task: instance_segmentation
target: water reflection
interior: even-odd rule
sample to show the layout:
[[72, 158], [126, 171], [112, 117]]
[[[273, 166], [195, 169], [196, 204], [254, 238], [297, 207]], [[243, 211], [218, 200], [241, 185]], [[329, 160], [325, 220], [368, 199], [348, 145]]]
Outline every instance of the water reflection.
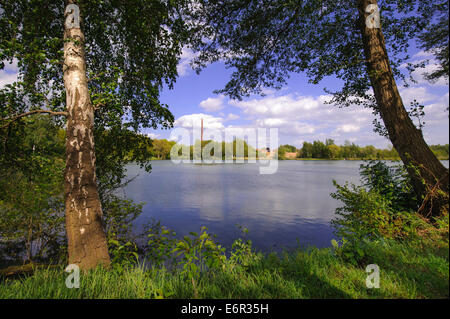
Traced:
[[236, 224], [246, 226], [250, 231], [248, 235], [258, 249], [267, 250], [302, 245], [329, 246], [333, 236], [329, 221], [333, 218], [335, 209], [341, 204], [329, 196], [335, 189], [331, 181], [334, 179], [341, 183], [349, 182], [358, 183], [359, 179], [358, 169], [362, 162], [356, 161], [280, 161], [277, 173], [272, 175], [259, 175], [259, 166], [252, 164], [237, 164], [203, 165], [186, 164], [176, 165], [168, 161], [156, 161], [152, 163], [153, 169], [150, 175], [132, 164], [128, 169], [129, 178], [139, 174], [124, 190], [126, 195], [136, 201], [146, 201], [142, 215], [137, 221], [138, 227], [154, 218], [181, 235], [185, 235], [192, 231], [198, 232], [201, 226], [206, 226], [211, 233], [217, 234], [217, 239], [227, 246], [241, 234]]

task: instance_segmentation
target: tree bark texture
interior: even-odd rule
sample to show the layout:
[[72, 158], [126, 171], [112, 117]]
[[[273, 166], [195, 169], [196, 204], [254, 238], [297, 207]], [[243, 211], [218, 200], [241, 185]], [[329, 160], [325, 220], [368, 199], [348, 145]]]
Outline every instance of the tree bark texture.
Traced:
[[[108, 252], [106, 237], [102, 221], [102, 210], [97, 185], [95, 170], [95, 155], [93, 129], [94, 121], [94, 110], [90, 99], [86, 75], [86, 67], [84, 45], [84, 35], [81, 28], [69, 28], [65, 23], [64, 38], [64, 81], [66, 92], [67, 113], [66, 160], [64, 191], [65, 191], [66, 228], [68, 243], [69, 264], [76, 264], [82, 269], [90, 269], [102, 264], [107, 267], [110, 263], [110, 258]], [[76, 1], [66, 1], [66, 5], [76, 4]]]
[[[433, 215], [438, 215], [443, 205], [448, 207], [449, 178], [448, 171], [433, 153], [425, 141], [421, 130], [417, 129], [407, 113], [397, 87], [390, 64], [381, 27], [377, 28], [370, 28], [366, 26], [366, 19], [371, 14], [365, 11], [369, 4], [377, 4], [377, 0], [357, 0], [359, 15], [359, 21], [364, 49], [367, 69], [381, 117], [388, 132], [390, 140], [397, 151], [401, 159], [406, 166], [413, 181], [413, 186], [420, 202], [438, 184], [439, 188], [446, 194], [447, 200], [441, 196], [434, 197], [434, 203], [430, 202], [426, 215], [431, 211]], [[415, 168], [410, 167], [412, 164]]]

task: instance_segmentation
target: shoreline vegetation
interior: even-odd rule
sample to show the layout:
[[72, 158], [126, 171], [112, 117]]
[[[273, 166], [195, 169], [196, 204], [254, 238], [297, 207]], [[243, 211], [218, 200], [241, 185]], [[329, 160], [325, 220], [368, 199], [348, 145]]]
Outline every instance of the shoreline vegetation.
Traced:
[[[287, 161], [370, 161], [379, 160], [375, 158], [337, 158], [333, 159], [325, 158], [278, 158], [278, 160]], [[399, 158], [384, 158], [380, 160], [383, 161], [388, 161], [397, 162], [402, 160]], [[153, 157], [148, 160], [153, 161], [166, 161], [171, 159], [164, 159]], [[232, 159], [233, 161], [238, 160], [246, 160], [250, 159], [248, 157], [240, 158], [233, 157]], [[442, 157], [437, 159], [443, 161], [447, 161], [450, 159], [447, 157]], [[267, 159], [262, 157], [261, 157], [261, 159]]]
[[[377, 160], [400, 161], [400, 157], [394, 148], [379, 149], [371, 145], [361, 146], [355, 144], [347, 141], [342, 145], [336, 145], [333, 139], [327, 139], [324, 141], [304, 142], [301, 148], [286, 144], [280, 146], [274, 150], [256, 149], [249, 145], [245, 140], [236, 139], [232, 142], [224, 142], [220, 143], [208, 140], [202, 142], [202, 150], [208, 145], [211, 150], [211, 155], [214, 159], [214, 150], [221, 150], [222, 159], [225, 159], [225, 155], [226, 149], [233, 150], [233, 160], [236, 160], [236, 154], [244, 154], [244, 159], [248, 159], [248, 154], [255, 154], [256, 159], [262, 159], [273, 158], [276, 152], [279, 160]], [[171, 148], [177, 143], [163, 139], [151, 139], [145, 136], [139, 136], [144, 140], [147, 145], [148, 151], [151, 155], [150, 160], [169, 160]], [[443, 145], [430, 145], [430, 148], [439, 160], [449, 160], [449, 144]], [[200, 149], [200, 141], [196, 141], [195, 145], [185, 146], [189, 151], [190, 160], [193, 158], [194, 148]], [[180, 145], [180, 149], [184, 147]], [[181, 157], [181, 149], [179, 154]]]

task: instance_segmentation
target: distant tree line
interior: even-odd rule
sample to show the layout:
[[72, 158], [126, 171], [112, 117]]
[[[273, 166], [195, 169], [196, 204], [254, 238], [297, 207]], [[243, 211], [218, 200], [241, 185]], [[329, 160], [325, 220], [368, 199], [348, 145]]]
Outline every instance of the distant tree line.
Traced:
[[[287, 144], [279, 146], [278, 151], [278, 159], [291, 159], [295, 158], [306, 159], [310, 158], [313, 159], [400, 159], [396, 150], [392, 147], [384, 149], [379, 149], [371, 145], [361, 146], [351, 142], [345, 141], [344, 145], [336, 145], [334, 139], [326, 139], [325, 142], [318, 140], [311, 142], [304, 142], [301, 148]], [[203, 150], [207, 145], [211, 151], [210, 155], [214, 157], [214, 150], [222, 150], [221, 158], [225, 159], [226, 148], [233, 147], [233, 158], [238, 154], [242, 154], [241, 146], [245, 149], [243, 151], [244, 157], [248, 157], [249, 149], [251, 153], [255, 152], [258, 157], [259, 152], [247, 144], [247, 141], [235, 140], [232, 142], [217, 142], [210, 140], [203, 141], [202, 146]], [[147, 154], [150, 154], [152, 159], [165, 160], [170, 160], [170, 152], [176, 142], [165, 139], [151, 139], [147, 138], [150, 142], [146, 143], [148, 150]], [[441, 160], [449, 159], [449, 144], [443, 145], [431, 145], [430, 147], [434, 154]], [[190, 144], [189, 149], [190, 158], [193, 159], [194, 146]], [[178, 153], [181, 155], [181, 148]], [[296, 152], [296, 156], [291, 155]], [[201, 143], [198, 140], [196, 144]]]
[[[347, 141], [342, 145], [336, 145], [333, 139], [327, 139], [323, 142], [318, 140], [311, 143], [307, 142], [303, 143], [302, 147], [298, 149], [294, 146], [290, 145], [283, 145], [278, 148], [278, 157], [281, 159], [286, 159], [290, 158], [285, 154], [296, 152], [296, 158], [330, 159], [400, 159], [400, 158], [396, 150], [392, 147], [388, 149], [379, 149], [371, 145], [365, 146], [360, 146]], [[430, 147], [436, 156], [441, 160], [449, 158], [449, 144], [444, 145], [431, 145]]]
[[[231, 150], [234, 158], [238, 157], [242, 154], [246, 157], [253, 154], [258, 154], [257, 150], [248, 144], [245, 140], [235, 139], [231, 142], [217, 142], [210, 140], [206, 140], [202, 142], [202, 151], [207, 147], [210, 149], [210, 155], [214, 158], [221, 157], [224, 161], [227, 149]], [[172, 148], [176, 143], [175, 141], [170, 141], [166, 139], [151, 139], [145, 136], [148, 153], [151, 159], [162, 160], [167, 160], [171, 159], [170, 153]], [[194, 147], [199, 148], [200, 141], [199, 140], [195, 142], [195, 146], [191, 145], [187, 146], [189, 150], [189, 155], [190, 159], [194, 159]], [[178, 153], [181, 157], [182, 153], [182, 149], [180, 144]]]
[[449, 144], [442, 145], [438, 144], [439, 145], [431, 145], [430, 147], [434, 154], [440, 159], [449, 159]]

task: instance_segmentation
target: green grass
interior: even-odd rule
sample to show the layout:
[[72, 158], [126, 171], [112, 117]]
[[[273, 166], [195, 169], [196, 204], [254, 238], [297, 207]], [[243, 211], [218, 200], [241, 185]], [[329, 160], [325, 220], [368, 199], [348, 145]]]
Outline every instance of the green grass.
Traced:
[[[407, 244], [390, 243], [385, 245], [374, 243], [367, 248], [365, 260], [358, 265], [351, 264], [334, 255], [332, 248], [299, 250], [288, 253], [264, 255], [249, 267], [236, 267], [202, 273], [194, 281], [177, 271], [171, 272], [161, 269], [144, 270], [138, 267], [126, 270], [115, 268], [108, 270], [99, 268], [81, 275], [80, 289], [68, 289], [65, 285], [67, 274], [62, 269], [38, 269], [33, 275], [14, 279], [3, 279], [0, 283], [0, 298], [449, 298], [449, 248], [413, 247]], [[368, 289], [365, 285], [366, 274], [365, 269], [367, 264], [377, 264], [380, 269], [380, 289]]]

